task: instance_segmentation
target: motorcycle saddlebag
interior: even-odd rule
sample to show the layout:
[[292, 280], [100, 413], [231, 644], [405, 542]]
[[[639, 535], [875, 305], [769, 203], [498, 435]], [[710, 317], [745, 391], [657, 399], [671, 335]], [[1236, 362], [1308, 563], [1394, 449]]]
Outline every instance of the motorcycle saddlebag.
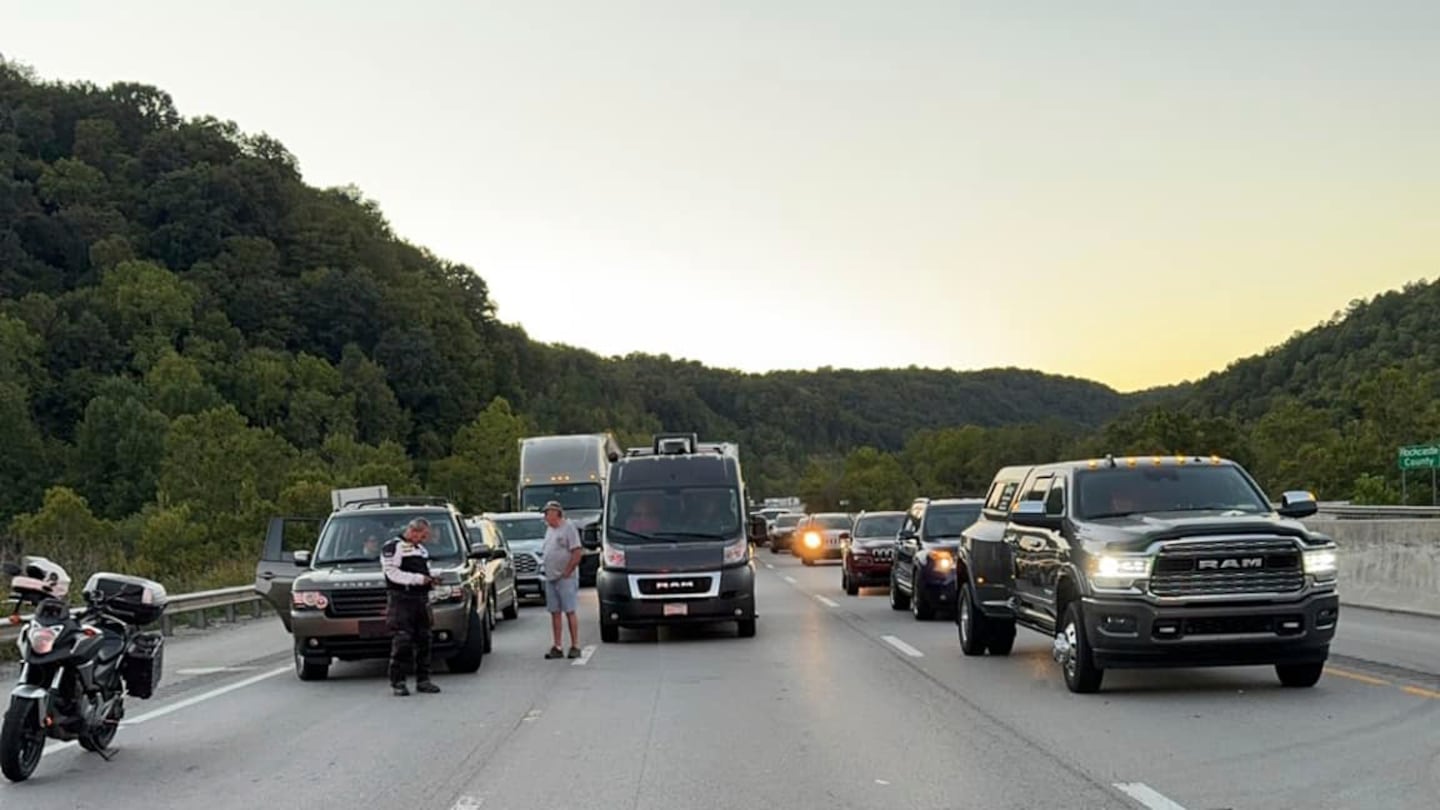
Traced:
[[121, 674], [128, 694], [137, 698], [146, 699], [152, 697], [161, 680], [163, 664], [163, 634], [157, 630], [138, 634], [132, 640], [130, 647], [126, 652]]

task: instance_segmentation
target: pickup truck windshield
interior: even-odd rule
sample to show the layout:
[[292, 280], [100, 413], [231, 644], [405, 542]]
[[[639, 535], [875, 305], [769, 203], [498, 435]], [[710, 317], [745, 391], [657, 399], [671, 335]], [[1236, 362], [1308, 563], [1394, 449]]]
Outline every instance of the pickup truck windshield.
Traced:
[[1134, 514], [1197, 511], [1240, 511], [1250, 513], [1262, 513], [1270, 510], [1270, 506], [1236, 468], [1229, 466], [1179, 466], [1123, 468], [1077, 471], [1076, 476], [1075, 514], [1082, 519], [1117, 517]]
[[701, 538], [731, 538], [743, 532], [738, 495], [736, 489], [717, 487], [679, 487], [681, 488], [627, 490], [612, 495], [607, 513], [610, 527], [620, 531], [615, 535], [625, 542], [671, 541]]

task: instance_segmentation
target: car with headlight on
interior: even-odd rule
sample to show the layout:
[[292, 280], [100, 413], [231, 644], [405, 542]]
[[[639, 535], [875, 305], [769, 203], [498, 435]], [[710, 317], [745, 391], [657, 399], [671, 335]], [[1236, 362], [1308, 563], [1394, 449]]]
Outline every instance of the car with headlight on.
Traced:
[[432, 656], [437, 663], [444, 660], [451, 672], [476, 672], [490, 649], [494, 606], [485, 566], [493, 551], [483, 543], [470, 544], [461, 512], [444, 498], [409, 496], [352, 500], [326, 518], [272, 517], [255, 580], [255, 591], [271, 603], [291, 637], [297, 677], [307, 681], [327, 678], [331, 662], [388, 658], [393, 634], [387, 625], [388, 592], [380, 561], [381, 545], [402, 532], [413, 518], [424, 518], [429, 522], [431, 539], [426, 543], [431, 573], [440, 580], [428, 594], [432, 611]]
[[849, 595], [858, 595], [862, 587], [888, 585], [898, 535], [907, 515], [902, 511], [863, 512], [856, 517], [850, 538], [842, 544], [842, 568], [841, 587]]
[[939, 612], [954, 608], [956, 592], [956, 561], [962, 533], [980, 517], [983, 500], [976, 498], [919, 498], [914, 501], [898, 534], [889, 582], [891, 607], [897, 610], [910, 609], [916, 620], [930, 620]]
[[797, 525], [792, 541], [792, 553], [808, 566], [812, 566], [820, 559], [840, 559], [843, 555], [844, 543], [850, 539], [854, 521], [850, 513], [836, 512], [810, 514]]
[[1303, 491], [1284, 492], [1277, 507], [1243, 466], [1225, 458], [1182, 455], [1092, 459], [1001, 470], [986, 499], [986, 517], [967, 532], [960, 563], [957, 621], [961, 648], [968, 655], [1010, 652], [1006, 637], [1019, 625], [1049, 637], [1068, 689], [1079, 693], [1098, 692], [1106, 669], [1273, 665], [1283, 687], [1311, 687], [1320, 679], [1338, 623], [1337, 547], [1327, 535], [1308, 529], [1300, 520], [1318, 511], [1314, 495]]

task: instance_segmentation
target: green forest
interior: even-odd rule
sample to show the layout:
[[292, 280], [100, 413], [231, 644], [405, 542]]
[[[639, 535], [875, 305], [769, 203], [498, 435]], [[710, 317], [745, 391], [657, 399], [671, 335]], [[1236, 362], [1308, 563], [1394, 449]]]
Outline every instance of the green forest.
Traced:
[[[961, 372], [920, 369], [743, 373], [653, 354], [606, 358], [575, 347], [541, 344], [498, 317], [480, 269], [448, 261], [392, 232], [377, 203], [353, 188], [316, 189], [302, 182], [297, 159], [275, 140], [212, 117], [183, 117], [163, 89], [126, 82], [105, 87], [43, 80], [23, 65], [0, 61], [0, 443], [0, 527], [28, 552], [54, 557], [77, 574], [108, 566], [159, 579], [177, 591], [250, 582], [266, 519], [275, 514], [325, 514], [332, 487], [386, 483], [394, 492], [446, 494], [470, 512], [496, 507], [514, 482], [518, 437], [532, 434], [613, 431], [624, 445], [644, 443], [658, 430], [696, 431], [707, 439], [739, 441], [754, 496], [801, 494], [814, 507], [886, 508], [920, 495], [979, 493], [998, 466], [1112, 452], [1218, 452], [1246, 463], [1270, 490], [1311, 487], [1321, 498], [1392, 502], [1400, 497], [1394, 447], [1440, 435], [1440, 353], [1429, 325], [1440, 318], [1440, 288], [1421, 283], [1362, 302], [1281, 346], [1194, 383], [1127, 395], [1091, 381], [1014, 368]], [[1411, 492], [1428, 503], [1428, 484]]]

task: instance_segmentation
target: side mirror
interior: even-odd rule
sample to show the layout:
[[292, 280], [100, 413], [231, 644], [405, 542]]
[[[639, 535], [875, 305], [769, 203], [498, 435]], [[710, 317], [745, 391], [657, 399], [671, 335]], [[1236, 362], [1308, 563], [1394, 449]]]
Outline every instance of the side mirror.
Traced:
[[600, 548], [601, 544], [600, 539], [600, 533], [598, 525], [593, 525], [585, 528], [581, 533], [581, 542], [583, 548], [592, 550]]
[[752, 542], [762, 542], [768, 538], [768, 525], [763, 515], [753, 515], [749, 517], [747, 529], [748, 539]]
[[475, 543], [470, 546], [470, 550], [468, 555], [469, 559], [476, 560], [488, 560], [492, 558], [492, 552], [490, 548], [482, 543]]
[[297, 567], [308, 567], [311, 561], [311, 552], [308, 550], [295, 551], [293, 555], [294, 562]]
[[1047, 515], [1043, 501], [1023, 501], [1011, 512], [1010, 521], [1018, 525], [1033, 528], [1056, 529], [1060, 528], [1062, 520], [1061, 516]]
[[901, 531], [897, 536], [897, 541], [901, 543], [907, 543], [918, 539], [918, 535], [912, 531], [907, 530], [905, 531]]
[[502, 507], [501, 511], [506, 512], [514, 512], [514, 502], [513, 495], [509, 493], [505, 493], [502, 497]]
[[1313, 515], [1318, 512], [1318, 505], [1313, 494], [1306, 491], [1288, 491], [1282, 494], [1281, 505], [1278, 511], [1282, 516], [1293, 518], [1301, 518]]
[[17, 563], [12, 561], [8, 561], [3, 564], [3, 573], [12, 577], [21, 575], [23, 568]]

